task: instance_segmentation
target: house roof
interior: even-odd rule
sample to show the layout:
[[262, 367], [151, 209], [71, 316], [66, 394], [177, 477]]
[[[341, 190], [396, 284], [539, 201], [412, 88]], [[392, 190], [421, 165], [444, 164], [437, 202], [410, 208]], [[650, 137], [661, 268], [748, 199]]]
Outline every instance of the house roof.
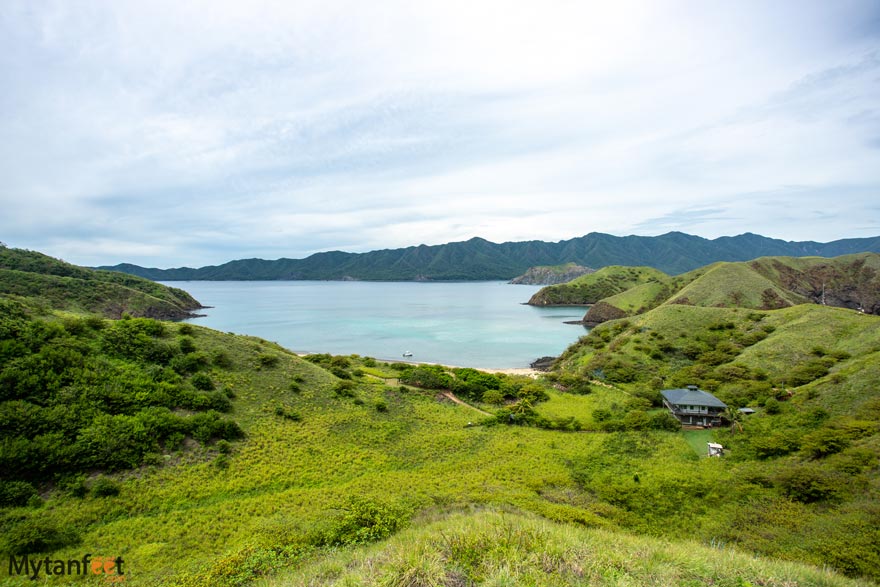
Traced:
[[696, 389], [671, 389], [669, 390], [663, 390], [661, 393], [665, 399], [674, 405], [687, 405], [726, 408], [727, 406], [713, 395], [702, 390]]
[[739, 410], [738, 411], [744, 414], [751, 414], [756, 413], [756, 410], [755, 410], [751, 408], [743, 407], [745, 408], [739, 408]]

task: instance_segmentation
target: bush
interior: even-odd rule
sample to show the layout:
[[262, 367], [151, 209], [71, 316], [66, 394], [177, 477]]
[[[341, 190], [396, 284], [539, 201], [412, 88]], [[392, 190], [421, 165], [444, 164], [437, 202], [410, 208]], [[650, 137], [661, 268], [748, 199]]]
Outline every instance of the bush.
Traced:
[[302, 417], [299, 413], [292, 409], [285, 406], [280, 405], [275, 407], [275, 415], [288, 420], [295, 421], [301, 421]]
[[348, 545], [363, 544], [377, 541], [388, 537], [406, 524], [408, 518], [406, 510], [385, 503], [369, 501], [361, 498], [351, 498], [342, 509], [342, 513], [325, 539], [329, 545]]
[[333, 389], [334, 392], [337, 397], [354, 397], [355, 393], [355, 384], [351, 381], [344, 380], [336, 383]]
[[657, 412], [650, 416], [649, 428], [658, 430], [677, 431], [681, 429], [681, 423], [667, 411]]
[[803, 437], [801, 445], [801, 450], [814, 459], [822, 458], [840, 452], [848, 447], [850, 443], [850, 437], [845, 431], [831, 428], [821, 428]]
[[341, 379], [345, 379], [346, 380], [351, 379], [351, 374], [342, 367], [334, 366], [329, 370], [333, 375]]
[[22, 481], [0, 481], [0, 507], [20, 507], [26, 505], [31, 498], [38, 495], [35, 489], [30, 483]]
[[387, 412], [388, 408], [386, 402], [381, 400], [380, 400], [376, 402], [375, 407], [378, 412]]
[[223, 368], [228, 368], [232, 366], [232, 362], [229, 356], [225, 351], [217, 349], [211, 352], [211, 360], [212, 364], [218, 367]]
[[79, 544], [80, 538], [73, 529], [69, 527], [62, 529], [52, 521], [41, 517], [23, 520], [11, 528], [7, 530], [4, 550], [13, 555], [21, 555], [50, 552]]
[[192, 325], [185, 323], [181, 323], [178, 328], [178, 334], [186, 336], [190, 336], [194, 334], [194, 329]]
[[827, 365], [823, 362], [822, 358], [817, 358], [797, 366], [792, 369], [786, 378], [786, 381], [790, 386], [795, 387], [811, 382], [828, 374], [829, 370]]
[[120, 488], [117, 482], [107, 477], [100, 477], [92, 484], [91, 491], [92, 495], [96, 497], [110, 497], [119, 495], [120, 491]]
[[779, 473], [774, 480], [786, 496], [796, 501], [807, 503], [830, 500], [836, 500], [842, 496], [847, 482], [846, 477], [839, 473], [827, 471], [820, 468], [806, 465], [792, 467]]
[[500, 405], [504, 403], [504, 396], [502, 392], [498, 390], [491, 389], [487, 390], [483, 393], [482, 400], [483, 402], [494, 405]]
[[206, 354], [199, 352], [179, 355], [173, 357], [170, 361], [169, 365], [173, 370], [179, 374], [184, 375], [193, 373], [203, 368], [208, 366], [210, 362], [209, 358]]
[[412, 369], [407, 373], [401, 374], [400, 381], [405, 384], [426, 389], [450, 389], [452, 386], [452, 379], [450, 375], [444, 371], [443, 367], [434, 365], [421, 365]]
[[268, 353], [263, 353], [258, 355], [257, 359], [259, 367], [271, 368], [277, 366], [279, 362], [279, 358], [277, 355]]
[[194, 374], [190, 380], [190, 382], [196, 389], [204, 391], [210, 391], [215, 389], [215, 386], [211, 378], [205, 373], [200, 372], [195, 374]]
[[191, 337], [185, 336], [180, 339], [179, 344], [180, 351], [185, 354], [192, 353], [196, 351], [196, 346], [194, 341]]

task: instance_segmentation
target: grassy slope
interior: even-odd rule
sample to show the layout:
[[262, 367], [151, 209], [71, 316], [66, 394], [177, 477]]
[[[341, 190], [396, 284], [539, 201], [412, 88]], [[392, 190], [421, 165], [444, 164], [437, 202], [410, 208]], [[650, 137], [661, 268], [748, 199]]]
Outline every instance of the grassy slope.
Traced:
[[421, 524], [379, 544], [306, 561], [302, 568], [258, 583], [264, 587], [371, 585], [403, 586], [490, 585], [536, 585], [552, 587], [607, 585], [672, 585], [697, 587], [708, 584], [733, 587], [764, 585], [770, 587], [859, 585], [863, 583], [797, 564], [762, 560], [730, 549], [714, 549], [693, 543], [673, 543], [649, 538], [556, 524], [528, 515], [480, 510], [454, 514]]
[[[667, 303], [688, 303], [694, 305], [714, 307], [734, 307], [760, 309], [764, 306], [763, 293], [768, 289], [772, 291], [789, 306], [807, 302], [803, 297], [785, 290], [769, 279], [759, 274], [751, 267], [744, 263], [718, 263], [702, 269], [702, 274], [672, 295]], [[685, 280], [689, 277], [684, 275]]]
[[713, 307], [733, 307], [757, 309], [769, 309], [813, 302], [824, 284], [829, 294], [829, 306], [843, 303], [832, 296], [835, 292], [848, 299], [858, 299], [869, 309], [876, 304], [878, 287], [877, 272], [880, 268], [880, 255], [864, 253], [833, 258], [809, 257], [764, 257], [748, 262], [719, 262], [675, 277], [637, 285], [627, 290], [599, 300], [630, 315], [639, 314], [665, 303]]
[[[223, 348], [232, 360], [232, 368], [210, 372], [218, 384], [235, 390], [233, 417], [241, 423], [248, 438], [236, 444], [227, 466], [220, 466], [217, 451], [209, 447], [167, 455], [165, 466], [150, 466], [121, 475], [120, 496], [82, 499], [55, 493], [42, 509], [18, 508], [6, 511], [6, 519], [34, 518], [80, 529], [83, 542], [92, 552], [121, 554], [128, 562], [132, 585], [230, 585], [254, 548], [272, 548], [308, 534], [338, 518], [352, 495], [412, 511], [430, 512], [474, 505], [531, 512], [545, 521], [512, 516], [513, 531], [529, 533], [540, 524], [545, 554], [566, 551], [566, 564], [591, 569], [584, 577], [660, 583], [683, 576], [698, 581], [717, 576], [711, 552], [688, 545], [663, 546], [656, 541], [572, 528], [568, 523], [612, 529], [616, 527], [709, 543], [717, 532], [715, 516], [702, 516], [677, 498], [671, 506], [677, 513], [656, 506], [670, 500], [662, 495], [690, 479], [700, 479], [701, 487], [729, 484], [730, 476], [708, 459], [697, 460], [684, 438], [675, 433], [576, 434], [517, 427], [469, 427], [473, 410], [436, 400], [433, 395], [391, 388], [368, 376], [361, 380], [356, 394], [361, 403], [333, 396], [334, 376], [266, 341], [195, 328], [195, 343], [207, 352]], [[751, 569], [736, 571], [733, 563], [722, 572], [726, 580], [793, 576], [808, 584], [848, 584], [841, 579], [783, 564], [756, 561]], [[483, 541], [502, 553], [505, 546], [491, 513], [448, 523], [466, 541]], [[322, 583], [324, 569], [350, 557], [355, 564], [352, 574], [373, 572], [359, 564], [364, 551], [316, 550], [298, 572]], [[643, 497], [656, 514], [637, 515], [615, 497], [631, 492], [633, 472], [642, 476]], [[554, 585], [558, 575], [528, 558], [518, 561], [513, 582], [534, 578]], [[589, 396], [556, 395], [557, 401], [575, 398], [560, 415], [587, 401], [611, 405], [627, 395], [605, 388]], [[627, 553], [649, 552], [650, 563], [624, 555], [615, 560], [631, 560], [626, 573], [608, 556], [623, 543]], [[485, 580], [503, 581], [512, 568], [506, 569], [488, 553]], [[278, 404], [303, 416], [299, 423], [274, 415]], [[275, 367], [259, 367], [259, 357], [270, 353], [280, 357]], [[573, 540], [584, 539], [598, 546], [588, 551], [571, 550]], [[82, 556], [81, 545], [53, 553], [58, 558]], [[435, 536], [436, 526], [424, 528], [417, 516], [412, 532]], [[411, 539], [406, 534], [392, 540], [390, 548], [399, 549]], [[815, 555], [798, 551], [787, 556], [817, 562]], [[379, 399], [388, 405], [387, 413], [374, 408]], [[712, 503], [723, 506], [723, 493], [714, 495]], [[299, 380], [300, 392], [288, 389], [293, 380]], [[8, 579], [9, 585], [28, 584], [26, 580]], [[423, 551], [411, 549], [409, 561]], [[574, 574], [565, 581], [581, 580]]]
[[164, 318], [184, 318], [189, 312], [202, 306], [184, 290], [169, 287], [141, 278], [117, 272], [92, 270], [72, 265], [37, 252], [6, 248], [0, 248], [0, 293], [39, 299], [50, 307], [82, 312], [99, 313], [108, 317], [118, 318], [124, 312], [137, 316]]
[[[422, 393], [387, 387], [371, 376], [359, 379], [356, 399], [335, 397], [331, 389], [339, 380], [326, 371], [262, 340], [194, 328], [196, 345], [207, 353], [222, 348], [232, 359], [231, 369], [210, 368], [214, 381], [236, 392], [233, 414], [248, 434], [225, 462], [212, 447], [167, 455], [164, 466], [149, 466], [123, 475], [120, 496], [82, 499], [55, 492], [42, 509], [16, 508], [0, 512], [0, 526], [30, 518], [80, 530], [82, 545], [52, 554], [60, 558], [81, 557], [83, 545], [95, 553], [124, 555], [133, 585], [234, 585], [243, 566], [260, 576], [285, 562], [271, 560], [273, 551], [340, 519], [352, 495], [420, 514], [408, 532], [369, 549], [310, 550], [292, 575], [279, 577], [276, 584], [320, 584], [339, 575], [345, 583], [433, 584], [417, 579], [422, 571], [451, 579], [465, 571], [446, 561], [450, 541], [437, 542], [438, 532], [466, 544], [479, 544], [472, 572], [490, 584], [669, 584], [780, 584], [853, 585], [818, 571], [705, 550], [690, 543], [665, 543], [570, 525], [617, 529], [718, 545], [731, 544], [776, 557], [830, 565], [853, 574], [880, 576], [876, 545], [880, 513], [871, 509], [880, 495], [876, 467], [847, 473], [850, 482], [841, 500], [804, 504], [783, 496], [775, 477], [803, 461], [797, 454], [766, 461], [698, 459], [683, 435], [672, 432], [569, 433], [525, 428], [468, 426], [475, 412]], [[784, 408], [793, 413], [817, 407], [853, 413], [877, 396], [879, 319], [840, 309], [802, 306], [771, 312], [669, 305], [629, 320], [602, 325], [588, 338], [602, 345], [578, 344], [564, 358], [566, 371], [583, 372], [604, 355], [634, 364], [638, 378], [612, 389], [597, 386], [587, 397], [555, 392], [538, 410], [554, 416], [573, 415], [595, 430], [592, 414], [597, 408], [626, 411], [636, 389], [655, 378], [663, 382], [692, 362], [676, 350], [703, 335], [715, 346], [762, 331], [767, 337], [744, 346], [727, 362], [766, 369], [771, 377], [783, 376], [790, 365], [809, 359], [816, 344], [851, 354], [826, 375], [800, 388]], [[880, 452], [878, 435], [867, 433], [828, 462], [844, 470], [860, 458]], [[515, 514], [505, 526], [493, 512], [456, 516], [425, 526], [432, 513], [473, 506], [531, 512], [544, 520]], [[275, 415], [278, 405], [302, 415], [298, 422]], [[260, 355], [278, 355], [276, 366], [261, 366]], [[513, 535], [536, 541], [518, 551]], [[651, 358], [665, 340], [672, 349]], [[557, 553], [555, 560], [534, 558], [542, 553]], [[8, 584], [31, 584], [27, 580], [7, 579]], [[764, 413], [750, 422], [759, 427]], [[388, 411], [375, 409], [382, 400]]]
[[528, 303], [534, 305], [590, 304], [602, 299], [625, 291], [630, 288], [652, 280], [664, 281], [668, 276], [659, 270], [648, 267], [607, 266], [591, 274], [582, 276], [567, 283], [543, 288], [534, 294]]

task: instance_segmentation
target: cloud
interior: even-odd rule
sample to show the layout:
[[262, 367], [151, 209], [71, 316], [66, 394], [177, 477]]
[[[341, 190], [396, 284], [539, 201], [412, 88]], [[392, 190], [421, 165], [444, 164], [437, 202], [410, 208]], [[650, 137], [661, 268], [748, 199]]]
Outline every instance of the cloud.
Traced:
[[682, 0], [661, 4], [640, 0], [610, 3], [558, 0], [550, 3], [381, 0], [375, 3], [298, 1], [117, 3], [8, 0], [0, 12], [0, 204], [0, 239], [90, 265], [127, 261], [160, 266], [201, 265], [245, 257], [297, 257], [327, 249], [364, 250], [483, 237], [493, 240], [562, 239], [597, 231], [621, 234], [683, 230], [709, 237], [752, 231], [782, 238], [824, 240], [876, 233], [880, 122], [876, 98], [880, 93], [880, 9], [873, 1], [741, 2], [720, 6]]

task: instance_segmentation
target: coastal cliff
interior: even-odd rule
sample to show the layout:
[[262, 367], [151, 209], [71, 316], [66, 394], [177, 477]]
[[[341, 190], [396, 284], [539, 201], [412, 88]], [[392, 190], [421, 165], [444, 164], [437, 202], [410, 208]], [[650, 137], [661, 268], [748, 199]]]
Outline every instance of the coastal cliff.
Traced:
[[595, 269], [579, 265], [575, 263], [568, 263], [563, 265], [543, 266], [537, 266], [531, 267], [523, 274], [511, 280], [509, 284], [538, 285], [555, 285], [565, 283], [584, 275], [594, 273]]

